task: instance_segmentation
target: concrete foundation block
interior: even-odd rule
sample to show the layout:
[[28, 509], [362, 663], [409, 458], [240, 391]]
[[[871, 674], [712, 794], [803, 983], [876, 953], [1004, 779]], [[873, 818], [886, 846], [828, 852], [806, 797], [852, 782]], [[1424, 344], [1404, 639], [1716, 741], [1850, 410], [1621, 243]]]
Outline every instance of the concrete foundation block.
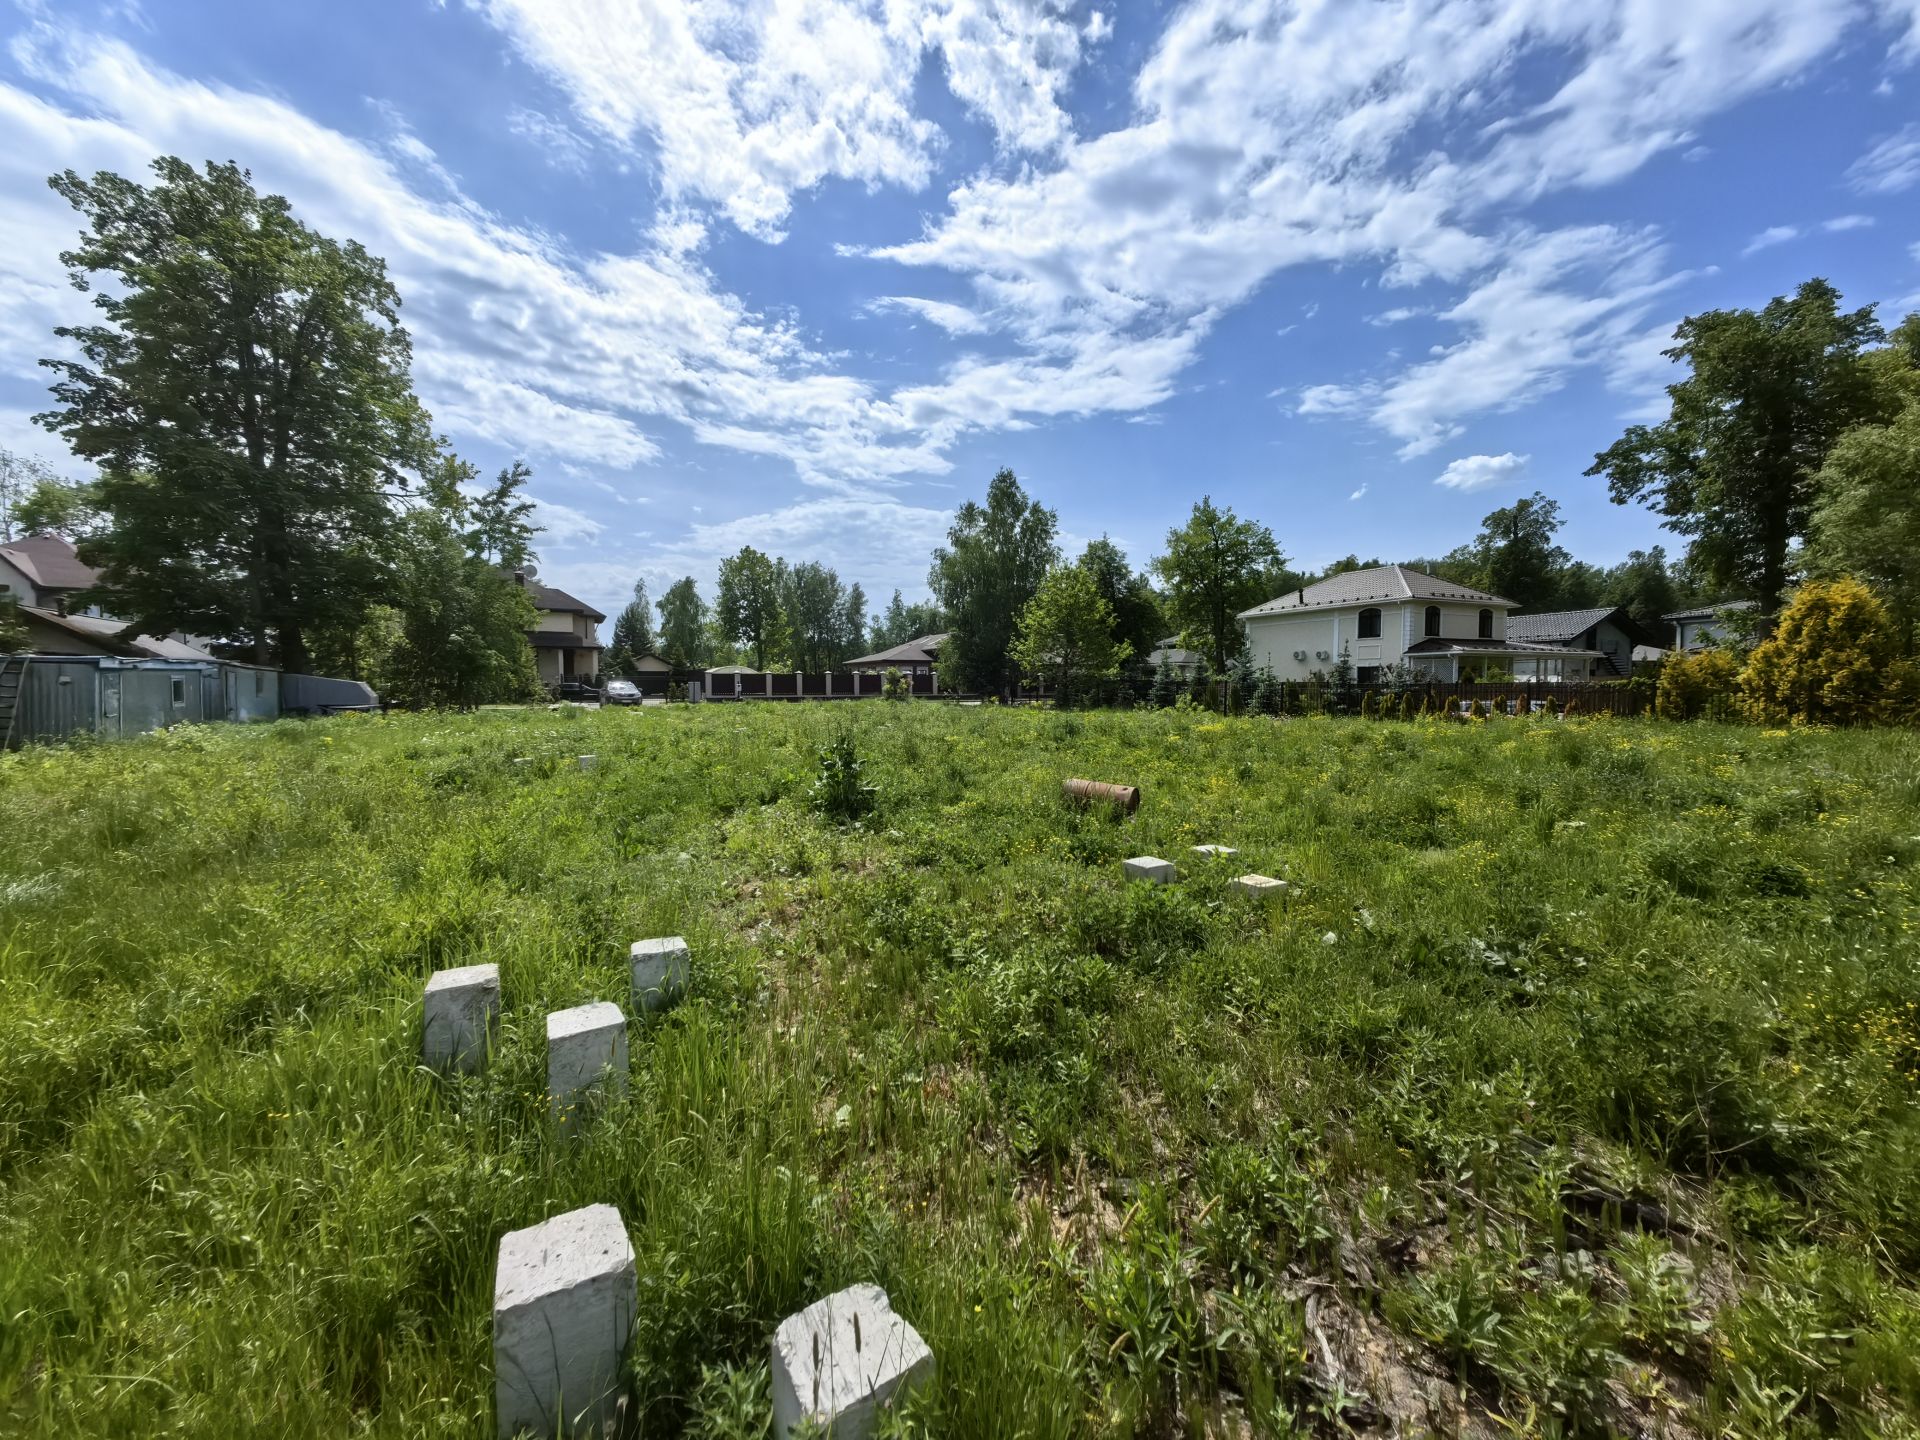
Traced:
[[1256, 874], [1239, 876], [1233, 883], [1239, 892], [1259, 900], [1278, 900], [1284, 898], [1291, 888], [1288, 882]]
[[690, 949], [682, 936], [673, 936], [634, 941], [630, 950], [631, 979], [634, 1006], [638, 1009], [653, 1012], [667, 1008], [684, 994], [690, 978]]
[[1123, 860], [1123, 872], [1127, 880], [1161, 884], [1171, 884], [1177, 877], [1176, 867], [1172, 863], [1153, 856], [1142, 856]]
[[500, 981], [498, 967], [493, 963], [436, 971], [426, 983], [423, 998], [423, 1060], [429, 1067], [474, 1073], [483, 1068], [500, 1012]]
[[597, 767], [597, 755], [591, 754], [584, 754], [577, 757], [578, 768], [582, 770], [590, 770]]
[[578, 1209], [502, 1237], [498, 1250], [493, 1323], [497, 1432], [501, 1440], [526, 1432], [542, 1437], [599, 1435], [617, 1405], [622, 1359], [638, 1309], [635, 1256], [618, 1209], [602, 1203]]
[[775, 1435], [782, 1440], [807, 1419], [823, 1427], [833, 1440], [868, 1440], [881, 1409], [901, 1399], [909, 1388], [932, 1380], [935, 1357], [913, 1327], [893, 1311], [886, 1292], [874, 1285], [856, 1285], [812, 1304], [780, 1323], [772, 1342], [772, 1391]]
[[555, 1117], [565, 1118], [579, 1104], [587, 1090], [603, 1083], [609, 1096], [625, 1096], [629, 1081], [626, 1014], [613, 1002], [596, 1002], [547, 1015], [548, 1093]]
[[1234, 848], [1215, 844], [1204, 844], [1191, 847], [1193, 853], [1204, 858], [1213, 859], [1229, 858], [1238, 855], [1238, 850]]

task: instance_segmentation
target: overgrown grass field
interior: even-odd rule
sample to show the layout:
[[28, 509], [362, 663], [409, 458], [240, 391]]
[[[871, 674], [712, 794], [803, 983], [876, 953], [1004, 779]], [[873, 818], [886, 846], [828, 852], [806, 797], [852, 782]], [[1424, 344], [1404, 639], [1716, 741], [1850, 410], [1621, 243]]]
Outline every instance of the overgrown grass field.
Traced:
[[[593, 1201], [618, 1205], [636, 1246], [642, 1300], [629, 1365], [641, 1434], [762, 1435], [768, 1423], [766, 1344], [780, 1317], [848, 1282], [879, 1282], [937, 1352], [938, 1382], [893, 1422], [902, 1433], [950, 1436], [1409, 1434], [1915, 1435], [1920, 1419], [1920, 893], [1920, 738], [1574, 719], [1471, 723], [1227, 719], [1196, 711], [1073, 714], [876, 703], [409, 716], [206, 729], [0, 758], [0, 1432], [75, 1435], [490, 1435], [492, 1261], [502, 1232]], [[627, 942], [678, 932], [694, 946], [695, 984], [685, 1004], [632, 1030], [632, 1092], [564, 1138], [547, 1122], [543, 1015], [591, 999], [627, 1000]], [[450, 1083], [418, 1067], [420, 986], [434, 968], [498, 961], [505, 1023], [488, 1073]], [[878, 806], [858, 828], [814, 808], [821, 747], [845, 733]], [[1061, 804], [1065, 775], [1139, 783], [1146, 799], [1131, 822]], [[1148, 852], [1182, 864], [1176, 887], [1124, 885], [1119, 861]], [[1291, 903], [1261, 909], [1229, 886], [1246, 869], [1292, 881]], [[1235, 845], [1238, 860], [1202, 863], [1191, 845]]]

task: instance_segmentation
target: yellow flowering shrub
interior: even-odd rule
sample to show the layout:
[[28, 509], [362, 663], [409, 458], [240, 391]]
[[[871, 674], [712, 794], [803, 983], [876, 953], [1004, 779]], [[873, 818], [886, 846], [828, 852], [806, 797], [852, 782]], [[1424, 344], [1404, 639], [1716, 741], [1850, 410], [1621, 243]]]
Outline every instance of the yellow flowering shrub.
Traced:
[[1912, 719], [1915, 689], [1913, 665], [1901, 658], [1899, 642], [1886, 607], [1863, 582], [1845, 577], [1803, 585], [1782, 613], [1772, 634], [1754, 650], [1739, 678], [1740, 705], [1747, 718], [1767, 724], [1800, 723], [1858, 724]]

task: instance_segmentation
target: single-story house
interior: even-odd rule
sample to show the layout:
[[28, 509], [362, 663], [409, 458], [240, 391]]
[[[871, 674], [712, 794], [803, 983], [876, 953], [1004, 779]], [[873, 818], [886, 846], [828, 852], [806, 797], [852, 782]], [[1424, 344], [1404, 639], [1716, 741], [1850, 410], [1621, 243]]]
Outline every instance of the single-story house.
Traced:
[[1674, 649], [1683, 654], [1695, 653], [1719, 642], [1725, 631], [1723, 616], [1729, 612], [1744, 612], [1754, 610], [1754, 602], [1746, 600], [1733, 600], [1670, 613], [1661, 617], [1675, 626]]
[[1161, 638], [1157, 643], [1157, 647], [1146, 656], [1144, 662], [1151, 673], [1157, 675], [1162, 668], [1169, 668], [1182, 678], [1191, 678], [1204, 663], [1205, 657], [1199, 652], [1180, 647], [1178, 635]]
[[948, 637], [948, 631], [915, 638], [880, 652], [848, 661], [844, 668], [858, 672], [882, 672], [896, 668], [904, 674], [932, 674], [937, 666], [940, 649]]
[[1600, 653], [1604, 660], [1594, 673], [1623, 679], [1631, 673], [1637, 648], [1657, 647], [1660, 639], [1634, 620], [1624, 607], [1599, 607], [1590, 609], [1508, 616], [1505, 637], [1510, 641], [1563, 646]]
[[536, 628], [528, 633], [541, 683], [551, 685], [569, 681], [592, 683], [597, 678], [602, 650], [596, 627], [608, 617], [593, 607], [561, 590], [538, 582], [530, 571], [523, 569], [512, 571], [515, 582], [525, 587], [540, 616]]
[[1522, 680], [1555, 681], [1588, 679], [1606, 658], [1597, 652], [1568, 644], [1534, 643], [1506, 638], [1512, 601], [1396, 564], [1347, 572], [1299, 589], [1239, 614], [1246, 627], [1253, 667], [1268, 667], [1281, 680], [1302, 680], [1331, 670], [1345, 653], [1361, 685], [1378, 683], [1387, 668], [1404, 664], [1424, 678], [1442, 681], [1468, 680], [1498, 672]]
[[[10, 594], [21, 606], [61, 612], [76, 608], [68, 604], [68, 597], [92, 587], [98, 580], [100, 572], [80, 561], [73, 545], [62, 537], [50, 534], [38, 534], [0, 544], [0, 595]], [[100, 615], [99, 607], [78, 607], [89, 615]]]

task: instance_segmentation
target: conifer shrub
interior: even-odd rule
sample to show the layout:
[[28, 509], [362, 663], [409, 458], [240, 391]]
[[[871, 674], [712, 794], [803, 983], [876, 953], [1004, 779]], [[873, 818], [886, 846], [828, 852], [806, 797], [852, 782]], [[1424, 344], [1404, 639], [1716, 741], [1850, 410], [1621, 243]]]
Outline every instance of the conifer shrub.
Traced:
[[1772, 634], [1753, 651], [1738, 679], [1738, 706], [1744, 717], [1763, 724], [1812, 723], [1851, 725], [1912, 719], [1916, 677], [1912, 665], [1901, 658], [1899, 640], [1887, 608], [1865, 584], [1848, 576], [1837, 580], [1804, 584], [1781, 614]]

